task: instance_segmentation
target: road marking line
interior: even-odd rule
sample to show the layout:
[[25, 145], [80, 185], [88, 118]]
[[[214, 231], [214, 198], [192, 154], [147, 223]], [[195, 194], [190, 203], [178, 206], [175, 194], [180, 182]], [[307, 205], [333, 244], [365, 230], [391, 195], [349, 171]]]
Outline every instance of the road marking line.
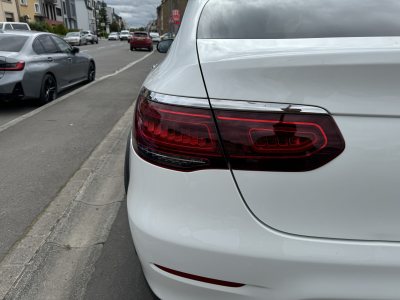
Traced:
[[13, 120], [5, 124], [0, 126], [0, 132], [1, 132], [32, 116], [51, 106], [56, 104], [68, 98], [73, 95], [78, 93], [83, 90], [109, 77], [115, 76], [116, 75], [126, 70], [141, 61], [145, 59], [155, 52], [155, 50], [152, 51], [152, 52], [137, 60], [115, 71], [114, 73], [106, 75], [67, 94], [51, 102], [32, 111]]
[[101, 49], [106, 47], [98, 47], [100, 48], [95, 48], [97, 49]]

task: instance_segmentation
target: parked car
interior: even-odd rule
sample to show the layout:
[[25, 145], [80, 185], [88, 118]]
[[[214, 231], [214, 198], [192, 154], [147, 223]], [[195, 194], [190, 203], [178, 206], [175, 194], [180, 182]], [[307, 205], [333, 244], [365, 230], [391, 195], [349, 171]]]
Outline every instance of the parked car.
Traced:
[[84, 33], [82, 31], [80, 32], [69, 32], [64, 38], [64, 40], [68, 43], [72, 45], [77, 45], [81, 46], [83, 44], [87, 45], [88, 42]]
[[130, 41], [130, 48], [132, 52], [135, 48], [135, 50], [139, 48], [146, 48], [150, 51], [153, 51], [153, 45], [152, 40], [148, 33], [144, 31], [137, 31], [136, 33], [135, 31]]
[[[398, 1], [284, 0], [205, 0], [188, 2], [181, 28], [166, 57], [149, 74], [137, 98], [133, 129], [127, 144], [126, 175], [128, 217], [134, 244], [145, 276], [154, 293], [163, 300], [180, 299], [252, 299], [256, 300], [343, 299], [400, 299], [400, 252], [399, 183], [400, 157], [400, 87], [397, 74], [400, 69], [400, 10]], [[168, 49], [162, 40], [157, 47], [165, 53]]]
[[155, 42], [159, 43], [161, 40], [161, 39], [158, 33], [154, 32], [151, 32], [149, 33], [151, 38], [152, 38], [153, 42]]
[[119, 34], [115, 32], [113, 32], [109, 34], [108, 39], [109, 40], [119, 40]]
[[84, 34], [87, 41], [92, 43], [93, 45], [94, 43], [98, 44], [98, 37], [95, 32], [89, 30], [85, 31], [87, 30], [81, 32]]
[[124, 30], [120, 32], [120, 38], [121, 42], [123, 40], [128, 40], [128, 38], [130, 35], [130, 34], [129, 30]]
[[54, 34], [32, 31], [6, 31], [0, 32], [0, 99], [7, 101], [13, 100], [38, 99], [39, 103], [45, 104], [56, 99], [59, 92], [78, 83], [85, 81], [90, 82], [95, 80], [96, 67], [93, 58], [89, 55], [79, 51], [79, 48], [72, 47], [61, 38]]
[[10, 30], [31, 30], [28, 24], [19, 22], [0, 22], [0, 31], [1, 29]]
[[167, 39], [171, 39], [175, 38], [175, 35], [170, 33], [166, 33], [160, 36], [161, 41], [162, 40]]
[[130, 41], [133, 35], [133, 32], [130, 32], [128, 36], [128, 43], [130, 43]]

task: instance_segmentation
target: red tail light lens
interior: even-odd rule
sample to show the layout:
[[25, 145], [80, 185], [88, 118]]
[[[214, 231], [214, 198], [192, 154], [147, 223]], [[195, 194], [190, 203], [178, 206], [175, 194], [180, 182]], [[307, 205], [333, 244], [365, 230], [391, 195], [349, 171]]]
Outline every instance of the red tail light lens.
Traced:
[[233, 169], [242, 170], [281, 171], [307, 171], [315, 169], [329, 162], [343, 152], [345, 145], [343, 138], [332, 117], [328, 115], [283, 114], [216, 111], [216, 117], [226, 153]]
[[143, 158], [151, 163], [177, 170], [186, 171], [191, 171], [206, 168], [214, 168], [225, 169], [227, 168], [218, 139], [213, 119], [210, 110], [202, 109], [187, 108], [162, 104], [148, 100], [145, 96], [140, 95], [137, 101], [134, 123], [133, 140], [133, 145], [136, 152]]
[[21, 71], [23, 70], [25, 66], [25, 62], [23, 61], [18, 61], [20, 62], [16, 62], [10, 63], [11, 62], [6, 62], [2, 64], [0, 64], [0, 71]]

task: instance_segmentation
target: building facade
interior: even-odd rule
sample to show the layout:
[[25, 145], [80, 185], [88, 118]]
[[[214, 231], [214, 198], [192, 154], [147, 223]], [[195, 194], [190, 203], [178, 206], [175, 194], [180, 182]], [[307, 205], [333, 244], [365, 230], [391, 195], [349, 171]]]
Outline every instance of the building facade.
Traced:
[[49, 25], [53, 26], [64, 23], [63, 12], [62, 4], [62, 0], [43, 0], [42, 5], [42, 14], [45, 18], [44, 19], [45, 22], [51, 24]]
[[176, 9], [181, 11], [181, 18], [183, 18], [186, 7], [189, 0], [162, 0], [162, 1], [161, 5], [157, 8], [157, 31], [158, 29], [160, 35], [170, 32], [176, 33], [178, 31], [179, 25], [168, 25], [167, 23], [172, 14], [171, 7], [171, 1], [172, 3], [172, 10]]
[[19, 21], [22, 22], [38, 22], [45, 19], [41, 12], [41, 8], [42, 6], [40, 1], [38, 0], [19, 0], [17, 2], [19, 14]]
[[75, 0], [76, 5], [77, 21], [77, 25], [79, 29], [84, 30], [90, 30], [95, 31], [94, 5], [93, 0]]
[[65, 0], [64, 2], [66, 7], [65, 10], [66, 13], [64, 15], [64, 25], [69, 29], [78, 29], [77, 24], [76, 9], [76, 5], [75, 0]]
[[18, 22], [19, 20], [19, 16], [16, 1], [20, 1], [18, 0], [0, 0], [0, 22], [7, 22], [5, 21], [14, 22]]

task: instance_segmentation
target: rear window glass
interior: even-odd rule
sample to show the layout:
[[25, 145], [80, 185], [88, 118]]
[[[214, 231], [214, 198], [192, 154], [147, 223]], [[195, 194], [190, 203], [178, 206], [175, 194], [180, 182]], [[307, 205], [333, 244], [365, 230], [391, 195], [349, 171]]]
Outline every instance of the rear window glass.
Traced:
[[29, 29], [28, 25], [24, 24], [17, 24], [13, 23], [12, 25], [13, 29], [22, 30], [29, 30]]
[[147, 37], [147, 34], [145, 33], [134, 33], [134, 36], [139, 37]]
[[121, 31], [121, 34], [129, 34], [129, 31]]
[[29, 37], [24, 36], [4, 35], [0, 35], [0, 51], [11, 52], [19, 52], [25, 44], [28, 38]]
[[400, 1], [395, 0], [282, 0], [210, 0], [205, 7], [201, 16], [198, 31], [198, 39], [286, 39], [307, 38], [354, 37], [400, 36]]
[[82, 31], [83, 34], [89, 34], [89, 32], [87, 31]]

